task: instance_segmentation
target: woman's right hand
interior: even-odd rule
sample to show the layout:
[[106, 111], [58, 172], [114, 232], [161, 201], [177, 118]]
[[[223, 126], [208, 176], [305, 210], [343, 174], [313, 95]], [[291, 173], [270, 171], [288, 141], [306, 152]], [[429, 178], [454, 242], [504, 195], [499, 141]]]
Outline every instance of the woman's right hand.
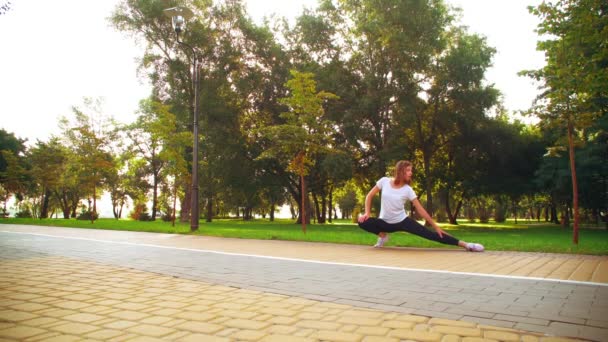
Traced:
[[364, 214], [360, 216], [359, 215], [358, 221], [359, 223], [363, 223], [364, 222], [369, 218], [370, 214], [366, 213]]

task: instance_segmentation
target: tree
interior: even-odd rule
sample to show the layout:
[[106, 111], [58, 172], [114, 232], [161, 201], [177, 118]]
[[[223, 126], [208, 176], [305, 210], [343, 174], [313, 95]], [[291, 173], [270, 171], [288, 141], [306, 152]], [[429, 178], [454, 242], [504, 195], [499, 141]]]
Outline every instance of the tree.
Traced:
[[[440, 177], [454, 171], [446, 168], [465, 165], [460, 163], [455, 164], [454, 159], [459, 152], [472, 150], [479, 143], [466, 138], [473, 128], [485, 121], [487, 112], [498, 103], [498, 90], [483, 83], [485, 72], [489, 67], [495, 50], [487, 45], [485, 39], [476, 35], [471, 35], [459, 28], [453, 28], [445, 33], [445, 46], [434, 54], [424, 74], [428, 85], [419, 84], [421, 94], [417, 100], [405, 99], [403, 100], [416, 103], [411, 109], [406, 107], [400, 111], [399, 120], [405, 134], [403, 138], [405, 144], [419, 155], [423, 169], [424, 194], [427, 201], [426, 207], [430, 214], [434, 212], [433, 192], [435, 191], [433, 184], [446, 184], [443, 188], [446, 208], [449, 212], [450, 191], [459, 192], [450, 183], [452, 179]], [[455, 217], [448, 213], [452, 221]]]
[[6, 14], [10, 9], [11, 5], [11, 2], [9, 1], [3, 0], [1, 4], [0, 5], [0, 15]]
[[115, 219], [120, 219], [122, 216], [122, 211], [128, 200], [126, 177], [124, 173], [125, 165], [124, 154], [119, 156], [115, 156], [114, 163], [114, 169], [109, 172], [106, 179], [106, 185], [110, 195], [112, 206], [113, 215]]
[[49, 203], [51, 199], [51, 195], [54, 194], [61, 182], [62, 175], [65, 171], [68, 151], [61, 143], [58, 137], [52, 137], [48, 143], [37, 141], [36, 145], [30, 150], [29, 157], [32, 166], [31, 173], [34, 181], [39, 185], [42, 196], [41, 205], [40, 218], [48, 218], [49, 207]]
[[0, 171], [0, 177], [2, 180], [2, 187], [10, 194], [18, 195], [21, 198], [27, 189], [29, 181], [29, 174], [24, 163], [24, 160], [8, 150], [1, 150], [0, 155], [6, 166], [5, 171]]
[[29, 169], [28, 162], [26, 158], [27, 149], [25, 145], [26, 140], [18, 138], [12, 133], [8, 133], [5, 129], [0, 129], [0, 185], [4, 190], [7, 200], [12, 194], [18, 199], [22, 199], [31, 185], [31, 176]]
[[[28, 140], [17, 138], [14, 133], [10, 133], [3, 129], [0, 129], [0, 151], [7, 151], [16, 156], [24, 157], [26, 150], [25, 142]], [[0, 172], [7, 172], [7, 162], [5, 158], [0, 154]], [[3, 183], [3, 179], [0, 175], [0, 183]]]
[[[315, 202], [317, 215], [317, 222], [324, 223], [327, 221], [332, 222], [332, 212], [334, 207], [333, 194], [334, 190], [344, 185], [352, 176], [352, 159], [346, 152], [334, 148], [331, 151], [321, 154], [316, 164], [318, 166], [312, 171], [313, 193], [313, 198]], [[317, 197], [317, 192], [321, 198], [321, 203], [320, 208]], [[329, 208], [329, 213], [326, 212]]]
[[398, 115], [415, 110], [419, 102], [418, 93], [423, 83], [427, 82], [425, 75], [431, 61], [431, 57], [445, 45], [443, 31], [451, 19], [446, 6], [440, 1], [347, 0], [339, 2], [335, 12], [328, 6], [331, 15], [339, 17], [339, 31], [346, 46], [343, 56], [350, 56], [346, 64], [351, 73], [343, 73], [352, 79], [341, 86], [351, 88], [351, 102], [345, 105], [341, 125], [349, 144], [354, 149], [358, 175], [366, 183], [366, 187], [385, 174], [390, 161], [414, 153], [411, 149], [404, 151], [403, 144], [398, 144], [398, 139], [404, 134], [397, 120]]
[[111, 120], [103, 115], [101, 111], [101, 101], [85, 98], [84, 102], [86, 109], [91, 113], [86, 113], [77, 107], [73, 107], [73, 111], [75, 122], [71, 124], [67, 117], [63, 117], [60, 121], [60, 127], [63, 129], [65, 142], [72, 148], [75, 154], [75, 160], [78, 167], [79, 185], [85, 187], [85, 192], [92, 200], [92, 208], [88, 209], [90, 213], [92, 222], [93, 222], [97, 215], [96, 201], [99, 193], [103, 188], [105, 180], [115, 167], [113, 163], [114, 161], [111, 151], [111, 143], [115, 141], [114, 133], [110, 126], [112, 124]]
[[591, 126], [594, 120], [606, 114], [608, 107], [608, 91], [605, 86], [608, 82], [608, 17], [608, 7], [603, 0], [560, 0], [553, 2], [544, 2], [536, 7], [529, 7], [530, 12], [542, 19], [538, 27], [538, 33], [548, 38], [538, 43], [538, 49], [546, 52], [546, 66], [537, 71], [524, 71], [523, 73], [541, 82], [544, 92], [539, 96], [538, 105], [533, 111], [540, 119], [542, 123], [564, 131], [562, 138], [555, 142], [557, 146], [567, 146], [572, 182], [572, 197], [574, 213], [573, 234], [573, 243], [578, 245], [579, 219], [579, 197], [575, 151], [576, 146], [582, 143], [585, 130]]
[[342, 219], [350, 218], [354, 212], [359, 202], [357, 198], [359, 197], [354, 182], [351, 181], [346, 183], [346, 185], [337, 191], [336, 196], [336, 200], [341, 212]]
[[290, 72], [293, 78], [288, 81], [286, 85], [291, 91], [290, 96], [279, 101], [288, 106], [291, 111], [283, 113], [281, 117], [285, 119], [285, 124], [273, 126], [263, 129], [265, 135], [272, 143], [271, 147], [260, 155], [260, 158], [277, 158], [289, 161], [286, 170], [298, 175], [300, 179], [302, 197], [300, 205], [300, 214], [303, 232], [306, 232], [306, 202], [305, 198], [306, 190], [305, 178], [314, 164], [314, 155], [329, 148], [329, 143], [327, 138], [330, 128], [324, 117], [323, 101], [338, 98], [333, 94], [323, 91], [316, 92], [316, 84], [311, 73], [301, 73], [294, 70]]
[[140, 158], [146, 161], [145, 173], [151, 177], [152, 185], [146, 188], [152, 188], [152, 209], [151, 220], [155, 220], [159, 209], [158, 196], [159, 186], [162, 181], [163, 170], [173, 158], [175, 167], [180, 161], [184, 161], [183, 156], [179, 157], [175, 155], [176, 140], [185, 145], [188, 145], [183, 140], [184, 134], [186, 137], [191, 135], [187, 133], [176, 133], [177, 129], [175, 116], [170, 111], [169, 106], [163, 104], [159, 101], [152, 98], [140, 101], [139, 114], [135, 122], [127, 126], [125, 130], [126, 136], [131, 143], [129, 149], [134, 157]]

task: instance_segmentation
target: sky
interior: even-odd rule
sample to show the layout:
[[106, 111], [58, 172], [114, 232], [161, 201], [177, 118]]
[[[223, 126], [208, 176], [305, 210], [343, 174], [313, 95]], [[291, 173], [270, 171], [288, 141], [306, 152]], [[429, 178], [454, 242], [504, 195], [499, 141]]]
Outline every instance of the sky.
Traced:
[[[150, 94], [150, 86], [137, 73], [138, 58], [142, 55], [143, 47], [135, 43], [134, 39], [113, 29], [107, 20], [119, 0], [88, 1], [78, 0], [11, 0], [12, 8], [0, 18], [0, 128], [28, 140], [28, 145], [60, 133], [57, 122], [60, 117], [71, 115], [73, 106], [82, 106], [84, 97], [103, 98], [103, 112], [126, 124], [134, 120], [139, 101]], [[461, 24], [468, 26], [470, 31], [487, 37], [489, 45], [497, 49], [493, 66], [486, 75], [486, 79], [502, 92], [505, 107], [511, 112], [529, 108], [538, 92], [532, 80], [517, 76], [517, 72], [526, 69], [538, 69], [544, 65], [544, 54], [536, 50], [537, 35], [534, 31], [538, 22], [537, 18], [528, 13], [526, 6], [539, 4], [540, 0], [445, 0], [449, 4], [463, 9]], [[246, 0], [248, 12], [254, 20], [261, 22], [262, 17], [274, 13], [291, 18], [301, 13], [303, 7], [314, 7], [316, 0]]]

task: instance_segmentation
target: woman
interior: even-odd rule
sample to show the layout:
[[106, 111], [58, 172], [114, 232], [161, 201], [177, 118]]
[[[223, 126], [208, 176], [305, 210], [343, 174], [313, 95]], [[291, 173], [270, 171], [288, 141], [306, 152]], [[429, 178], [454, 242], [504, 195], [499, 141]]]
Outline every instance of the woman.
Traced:
[[[408, 161], [399, 161], [396, 165], [393, 179], [386, 177], [381, 178], [365, 197], [365, 213], [358, 218], [359, 226], [363, 229], [378, 236], [378, 240], [374, 247], [382, 247], [388, 240], [388, 233], [399, 231], [405, 231], [440, 243], [460, 246], [469, 251], [478, 252], [484, 251], [483, 245], [475, 243], [469, 243], [459, 240], [448, 234], [439, 227], [424, 209], [410, 185], [412, 177], [412, 164]], [[429, 230], [414, 220], [407, 216], [404, 206], [406, 200], [412, 201], [417, 213], [433, 226], [435, 233]], [[379, 218], [370, 218], [372, 198], [381, 190], [381, 208]]]

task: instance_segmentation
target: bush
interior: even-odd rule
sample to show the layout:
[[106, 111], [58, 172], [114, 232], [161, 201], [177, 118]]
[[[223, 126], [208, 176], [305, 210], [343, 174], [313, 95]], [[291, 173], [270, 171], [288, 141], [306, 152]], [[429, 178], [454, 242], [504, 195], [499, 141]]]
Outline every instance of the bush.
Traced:
[[31, 211], [28, 209], [23, 209], [15, 214], [15, 217], [18, 218], [31, 218], [33, 217]]
[[480, 211], [479, 219], [480, 223], [488, 223], [491, 215], [490, 216], [490, 212], [486, 210], [482, 210], [484, 211]]
[[138, 220], [141, 221], [151, 221], [151, 215], [149, 213], [145, 212], [140, 214]]
[[164, 222], [172, 222], [174, 218], [174, 216], [169, 214], [163, 213], [161, 217]]
[[76, 219], [79, 220], [93, 220], [93, 221], [98, 219], [98, 213], [90, 211], [83, 211], [78, 215]]
[[147, 211], [147, 206], [142, 203], [138, 203], [140, 204], [136, 204], [133, 210], [129, 215], [130, 218], [134, 220], [141, 221], [151, 221], [151, 217], [149, 213]]

